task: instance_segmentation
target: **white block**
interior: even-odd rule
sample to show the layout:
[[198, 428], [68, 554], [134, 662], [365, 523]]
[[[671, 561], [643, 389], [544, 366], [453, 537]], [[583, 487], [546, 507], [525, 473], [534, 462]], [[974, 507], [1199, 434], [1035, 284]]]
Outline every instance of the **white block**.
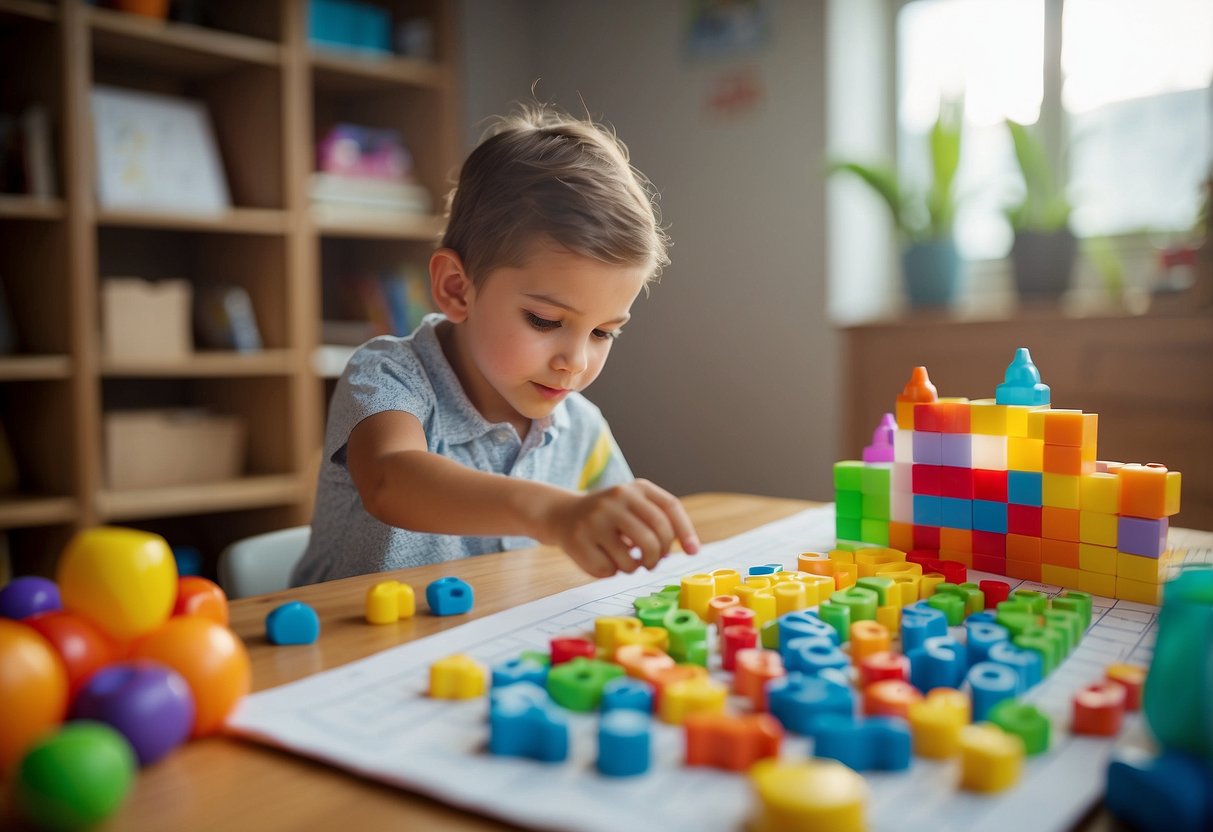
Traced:
[[913, 463], [913, 431], [899, 429], [894, 431], [893, 439], [894, 451], [894, 462], [899, 463]]
[[896, 522], [913, 523], [913, 495], [909, 491], [893, 490], [890, 495], [890, 519]]
[[972, 435], [972, 467], [976, 469], [997, 470], [1007, 470], [1007, 437], [991, 435]]

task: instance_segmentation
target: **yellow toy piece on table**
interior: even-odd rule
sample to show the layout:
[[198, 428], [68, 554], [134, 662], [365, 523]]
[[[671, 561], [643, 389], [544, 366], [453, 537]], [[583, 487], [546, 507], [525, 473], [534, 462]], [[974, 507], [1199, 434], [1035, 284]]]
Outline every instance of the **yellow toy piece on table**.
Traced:
[[431, 665], [430, 676], [429, 694], [431, 698], [456, 700], [474, 698], [484, 695], [487, 684], [487, 671], [485, 667], [467, 655], [456, 654], [440, 660]]
[[372, 624], [382, 624], [393, 623], [399, 620], [413, 617], [415, 613], [415, 593], [410, 585], [394, 580], [387, 580], [376, 583], [368, 591], [366, 602], [366, 620]]
[[754, 765], [749, 774], [759, 804], [749, 829], [756, 832], [860, 832], [866, 829], [865, 810], [869, 795], [868, 787], [861, 776], [840, 762], [815, 760], [795, 763], [782, 762], [776, 759], [763, 759]]
[[971, 791], [990, 793], [1002, 791], [1014, 785], [1020, 778], [1025, 752], [1023, 740], [1019, 737], [1005, 732], [991, 723], [979, 723], [963, 727], [960, 734], [961, 772], [961, 787]]

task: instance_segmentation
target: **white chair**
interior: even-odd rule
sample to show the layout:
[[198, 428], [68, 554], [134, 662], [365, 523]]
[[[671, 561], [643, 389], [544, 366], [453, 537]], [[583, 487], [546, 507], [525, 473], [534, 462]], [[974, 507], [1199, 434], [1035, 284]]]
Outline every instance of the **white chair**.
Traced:
[[304, 553], [310, 538], [310, 526], [299, 526], [252, 536], [232, 543], [220, 554], [217, 571], [220, 585], [230, 599], [240, 598], [289, 588], [292, 570]]

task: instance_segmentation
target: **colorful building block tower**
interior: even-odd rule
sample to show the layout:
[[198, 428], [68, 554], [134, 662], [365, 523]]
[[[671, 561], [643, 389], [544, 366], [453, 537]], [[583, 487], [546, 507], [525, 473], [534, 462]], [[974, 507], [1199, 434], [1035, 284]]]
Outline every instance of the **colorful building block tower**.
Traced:
[[891, 414], [885, 414], [861, 460], [835, 463], [836, 533], [839, 541], [935, 552], [939, 558], [991, 573], [1078, 589], [1103, 596], [1158, 604], [1166, 575], [1168, 518], [1179, 511], [1181, 474], [1158, 464], [1127, 464], [1097, 460], [1098, 414], [1051, 407], [1051, 394], [1026, 348], [1019, 348], [991, 399], [940, 398], [924, 367], [915, 367]]

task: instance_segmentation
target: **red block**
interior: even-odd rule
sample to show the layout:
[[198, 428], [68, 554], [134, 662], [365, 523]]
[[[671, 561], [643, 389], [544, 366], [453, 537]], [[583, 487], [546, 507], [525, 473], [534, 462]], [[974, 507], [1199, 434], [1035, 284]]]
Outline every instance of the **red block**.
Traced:
[[974, 499], [998, 502], [1008, 502], [1008, 472], [983, 469], [973, 469]]
[[1008, 533], [1034, 537], [1040, 537], [1042, 526], [1042, 508], [1040, 507], [1011, 504], [1008, 507]]
[[941, 496], [940, 471], [942, 466], [919, 464], [913, 464], [911, 472], [912, 482], [912, 490], [914, 494], [933, 496]]
[[1125, 712], [1126, 694], [1125, 688], [1114, 682], [1105, 680], [1082, 689], [1076, 692], [1073, 699], [1073, 716], [1071, 733], [1101, 736], [1114, 736], [1119, 732]]
[[1006, 535], [995, 532], [990, 532], [974, 530], [971, 534], [971, 547], [974, 555], [986, 555], [1006, 558]]
[[738, 650], [756, 647], [758, 631], [748, 624], [738, 624], [726, 627], [722, 631], [722, 648], [721, 653], [723, 670], [733, 671], [735, 667], [735, 658]]
[[913, 528], [913, 539], [914, 549], [919, 550], [933, 550], [938, 551], [940, 544], [940, 528], [936, 526], [928, 526], [915, 524]]
[[939, 559], [938, 550], [932, 549], [914, 549], [907, 553], [906, 558], [907, 562], [915, 563], [923, 567], [924, 572], [928, 571], [926, 567], [930, 563]]
[[[1006, 574], [1006, 559], [1003, 557], [979, 554], [973, 554], [973, 568], [977, 570], [993, 574], [1002, 575]], [[987, 607], [992, 606], [987, 600]]]
[[753, 610], [745, 607], [738, 606], [730, 608], [721, 614], [718, 624], [722, 633], [730, 627], [734, 626], [745, 625], [752, 629], [755, 627], [756, 615]]
[[967, 579], [967, 568], [965, 564], [953, 561], [936, 559], [922, 565], [924, 573], [935, 572], [942, 574], [948, 583], [959, 584], [964, 583]]
[[908, 681], [910, 673], [910, 667], [909, 660], [903, 654], [886, 651], [882, 651], [868, 655], [861, 659], [858, 666], [858, 670], [861, 690], [873, 683], [889, 679]]
[[596, 651], [595, 645], [586, 639], [570, 637], [552, 638], [550, 643], [551, 662], [552, 666], [567, 662], [577, 657], [594, 658]]
[[970, 500], [974, 499], [974, 486], [973, 469], [950, 466], [941, 466], [940, 471], [940, 496]]
[[984, 594], [985, 598], [985, 605], [987, 609], [995, 608], [998, 603], [1005, 601], [1009, 596], [1010, 586], [1007, 582], [992, 580], [984, 580], [979, 582], [979, 587]]
[[921, 403], [914, 405], [914, 430], [957, 434], [970, 432], [971, 427], [970, 406], [968, 402], [938, 402]]

